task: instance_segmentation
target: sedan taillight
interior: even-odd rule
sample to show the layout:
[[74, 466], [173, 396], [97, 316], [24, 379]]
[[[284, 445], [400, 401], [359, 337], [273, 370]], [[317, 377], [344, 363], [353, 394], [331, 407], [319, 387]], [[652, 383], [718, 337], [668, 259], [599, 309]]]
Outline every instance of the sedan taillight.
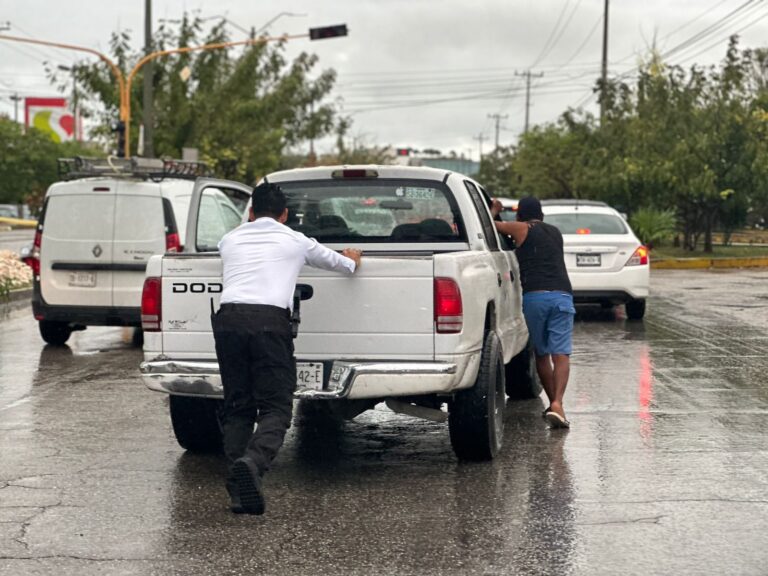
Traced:
[[637, 248], [633, 254], [629, 259], [625, 265], [626, 266], [649, 265], [649, 251], [647, 247], [641, 245]]
[[141, 315], [142, 329], [147, 332], [153, 332], [160, 331], [161, 323], [161, 310], [162, 306], [161, 279], [157, 277], [149, 277], [145, 279], [142, 293], [141, 306]]

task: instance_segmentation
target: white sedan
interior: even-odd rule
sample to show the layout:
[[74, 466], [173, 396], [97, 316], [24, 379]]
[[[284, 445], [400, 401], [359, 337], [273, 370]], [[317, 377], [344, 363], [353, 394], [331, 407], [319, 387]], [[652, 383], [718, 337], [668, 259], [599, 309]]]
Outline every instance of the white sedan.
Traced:
[[576, 303], [600, 303], [606, 306], [624, 304], [627, 318], [640, 319], [644, 316], [649, 289], [649, 251], [637, 238], [626, 221], [618, 211], [601, 202], [581, 200], [543, 200], [542, 207], [545, 221], [557, 227], [563, 235], [565, 262], [572, 286]]

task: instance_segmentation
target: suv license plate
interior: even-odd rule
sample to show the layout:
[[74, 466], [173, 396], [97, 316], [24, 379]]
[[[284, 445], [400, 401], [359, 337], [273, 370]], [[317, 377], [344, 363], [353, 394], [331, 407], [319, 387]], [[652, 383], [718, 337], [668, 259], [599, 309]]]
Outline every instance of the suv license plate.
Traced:
[[296, 362], [297, 374], [297, 386], [317, 390], [323, 390], [323, 363], [300, 362]]
[[597, 267], [601, 266], [601, 254], [576, 254], [576, 262], [577, 266], [593, 267]]
[[69, 275], [69, 280], [68, 285], [71, 287], [96, 287], [96, 272], [71, 272]]

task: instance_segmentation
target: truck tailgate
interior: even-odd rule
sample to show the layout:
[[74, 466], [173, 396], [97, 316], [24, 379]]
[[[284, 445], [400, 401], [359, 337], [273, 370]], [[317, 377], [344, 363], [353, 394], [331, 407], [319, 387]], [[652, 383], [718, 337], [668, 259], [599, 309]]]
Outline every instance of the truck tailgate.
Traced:
[[[305, 267], [297, 283], [312, 286], [313, 297], [301, 303], [301, 326], [295, 344], [297, 360], [341, 359], [368, 359], [431, 360], [434, 356], [433, 311], [433, 260], [431, 255], [413, 256], [365, 256], [360, 271], [349, 277], [330, 272]], [[214, 358], [215, 354], [210, 321], [211, 299], [218, 310], [221, 287], [221, 263], [218, 257], [167, 257], [163, 259], [162, 286], [163, 353], [178, 358]]]

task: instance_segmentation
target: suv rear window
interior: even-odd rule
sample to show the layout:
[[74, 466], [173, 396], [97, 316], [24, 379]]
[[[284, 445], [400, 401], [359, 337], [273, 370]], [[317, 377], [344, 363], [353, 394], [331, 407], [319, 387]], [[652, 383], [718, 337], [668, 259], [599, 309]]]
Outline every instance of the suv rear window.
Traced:
[[449, 189], [434, 181], [372, 180], [338, 182], [307, 182], [279, 183], [288, 198], [289, 217], [286, 224], [295, 230], [324, 243], [343, 242], [409, 243], [466, 242], [466, 236], [455, 200]]
[[628, 233], [628, 229], [623, 219], [617, 216], [609, 214], [586, 213], [581, 212], [577, 213], [553, 214], [546, 214], [544, 221], [557, 227], [562, 234], [588, 234], [621, 235]]

